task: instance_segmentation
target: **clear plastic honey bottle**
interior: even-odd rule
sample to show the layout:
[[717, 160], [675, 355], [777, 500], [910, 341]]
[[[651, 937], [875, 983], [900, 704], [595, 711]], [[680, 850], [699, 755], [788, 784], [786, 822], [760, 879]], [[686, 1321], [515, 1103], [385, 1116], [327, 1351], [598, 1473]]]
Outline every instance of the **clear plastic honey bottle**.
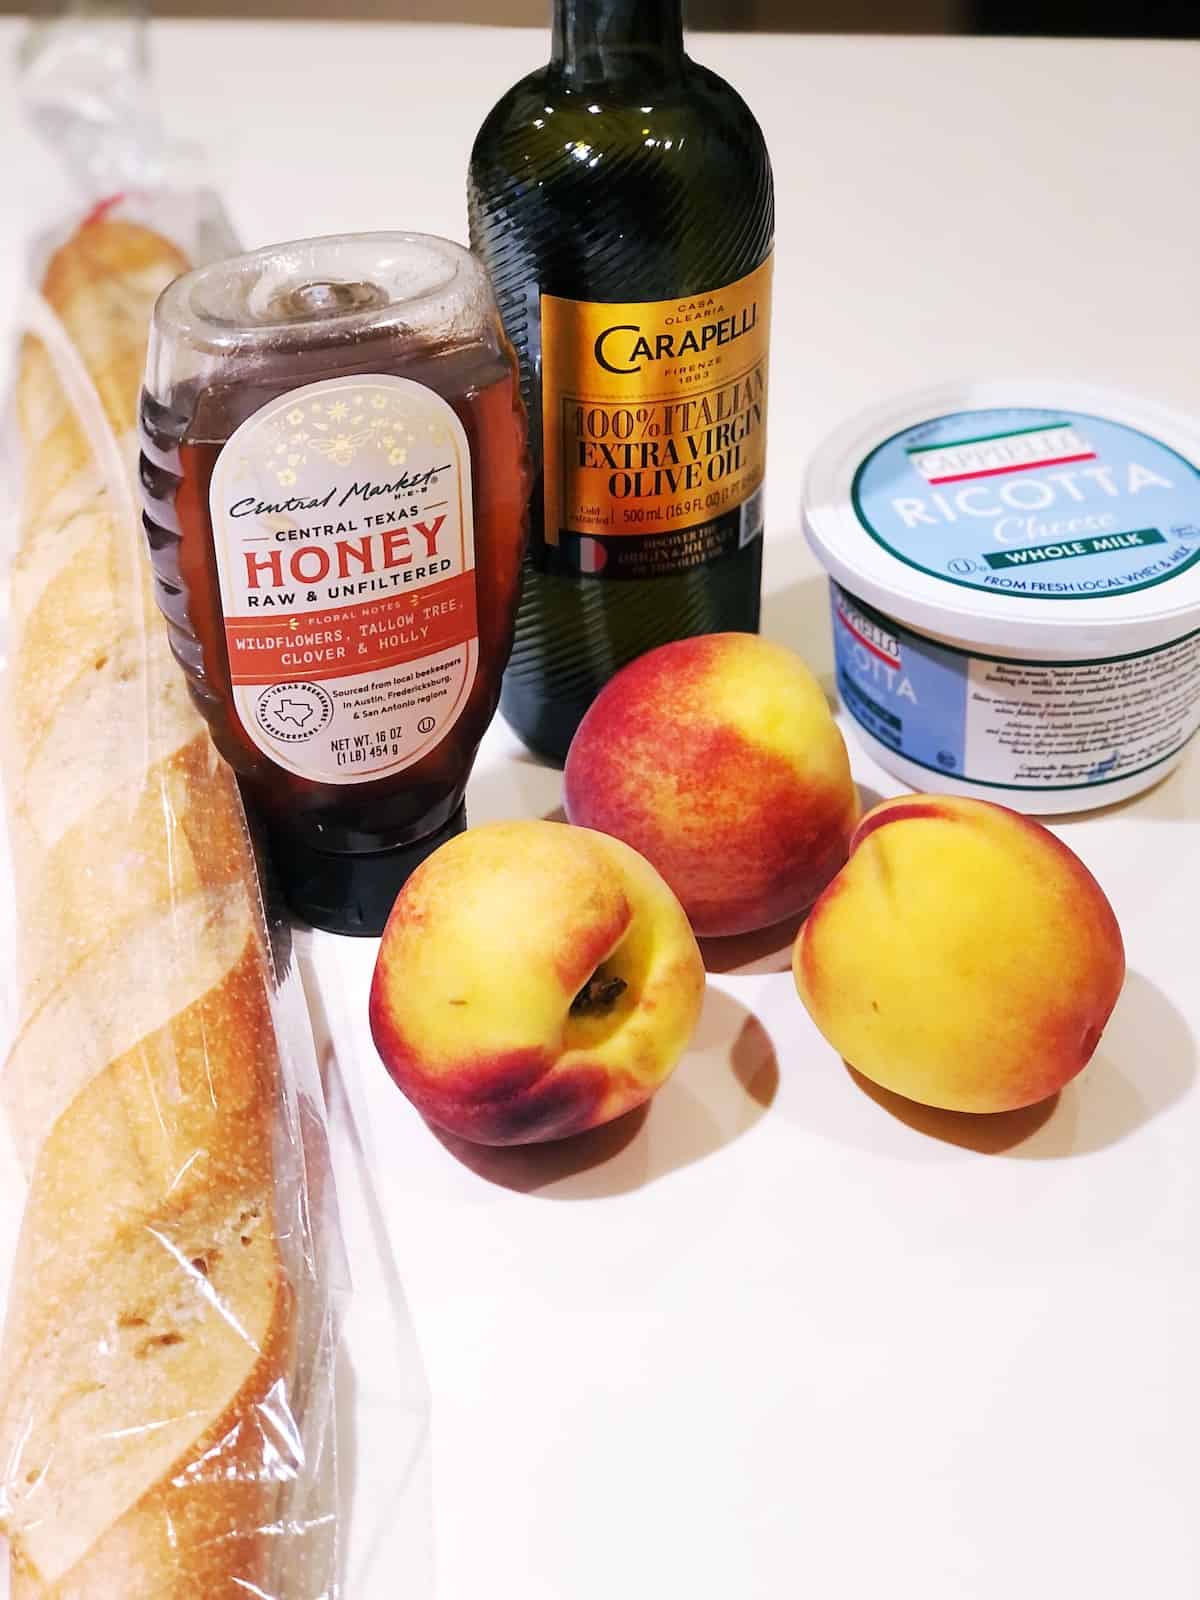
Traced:
[[430, 851], [465, 825], [463, 795], [475, 752], [496, 707], [513, 629], [526, 527], [527, 461], [515, 359], [481, 265], [462, 247], [424, 235], [376, 234], [299, 241], [215, 263], [177, 279], [155, 308], [141, 416], [144, 519], [161, 609], [195, 701], [265, 828], [283, 893], [302, 919], [333, 931], [378, 935], [403, 880]]

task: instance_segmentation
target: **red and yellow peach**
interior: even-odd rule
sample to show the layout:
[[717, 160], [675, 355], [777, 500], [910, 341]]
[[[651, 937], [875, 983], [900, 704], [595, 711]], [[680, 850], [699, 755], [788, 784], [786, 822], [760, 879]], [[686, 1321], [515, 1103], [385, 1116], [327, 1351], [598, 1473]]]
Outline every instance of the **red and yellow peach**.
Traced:
[[1122, 939], [1114, 912], [1100, 886], [1076, 855], [1045, 827], [1006, 808], [971, 799], [917, 794], [883, 802], [863, 817], [851, 841], [849, 861], [815, 904], [795, 944], [793, 967], [797, 990], [819, 1030], [852, 1067], [883, 1087], [926, 1105], [967, 1112], [997, 1112], [1030, 1105], [1056, 1092], [1087, 1065], [1120, 992], [1125, 969]]
[[565, 1137], [606, 1122], [640, 1105], [666, 1080], [686, 1047], [699, 1016], [706, 977], [694, 936], [674, 895], [644, 860], [616, 839], [556, 822], [528, 820], [477, 827], [444, 844], [408, 879], [397, 900], [381, 941], [370, 996], [370, 1024], [379, 1053], [396, 1083], [430, 1122], [478, 1144], [514, 1144]]
[[790, 918], [809, 906], [841, 866], [860, 811], [845, 746], [817, 680], [792, 652], [753, 635], [730, 632], [682, 640], [651, 650], [618, 673], [588, 710], [570, 747], [565, 772], [565, 805], [570, 821], [620, 838], [650, 860], [678, 896], [697, 934], [739, 934]]

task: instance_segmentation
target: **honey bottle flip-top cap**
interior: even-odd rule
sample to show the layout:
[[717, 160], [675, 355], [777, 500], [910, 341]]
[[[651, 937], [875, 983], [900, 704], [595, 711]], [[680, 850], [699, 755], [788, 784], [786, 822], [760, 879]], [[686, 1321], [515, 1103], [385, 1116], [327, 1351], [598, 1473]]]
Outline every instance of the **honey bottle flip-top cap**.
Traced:
[[490, 290], [481, 264], [464, 247], [437, 237], [411, 233], [378, 233], [324, 236], [265, 248], [222, 260], [183, 275], [165, 290], [156, 307], [146, 389], [159, 397], [189, 377], [202, 380], [233, 362], [253, 361], [285, 347], [292, 354], [353, 342], [368, 345], [411, 336], [433, 346], [474, 338], [495, 319]]

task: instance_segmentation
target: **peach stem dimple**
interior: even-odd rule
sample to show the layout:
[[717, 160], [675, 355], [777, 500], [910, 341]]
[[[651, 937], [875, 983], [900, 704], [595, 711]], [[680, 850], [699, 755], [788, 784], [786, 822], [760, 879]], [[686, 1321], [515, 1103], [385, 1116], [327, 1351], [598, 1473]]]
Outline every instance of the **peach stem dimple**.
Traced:
[[628, 987], [626, 980], [614, 975], [605, 974], [602, 966], [596, 970], [579, 991], [572, 1002], [569, 1013], [574, 1016], [587, 1015], [594, 1016], [608, 1013]]

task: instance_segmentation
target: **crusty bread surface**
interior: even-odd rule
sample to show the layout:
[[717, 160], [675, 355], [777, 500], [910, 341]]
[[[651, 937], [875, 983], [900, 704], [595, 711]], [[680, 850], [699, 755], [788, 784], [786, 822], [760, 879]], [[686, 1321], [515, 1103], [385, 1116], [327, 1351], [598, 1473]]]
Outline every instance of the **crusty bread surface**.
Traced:
[[168, 242], [138, 224], [97, 220], [80, 228], [50, 261], [41, 291], [81, 361], [130, 478], [118, 486], [82, 422], [53, 341], [29, 336], [22, 351], [16, 404], [25, 455], [20, 547], [13, 565], [3, 762], [18, 925], [19, 1024], [0, 1087], [13, 1136], [30, 1178], [0, 1359], [0, 1476], [14, 1600], [240, 1600], [268, 1593], [272, 1524], [288, 1461], [287, 1379], [294, 1356], [295, 1309], [278, 1239], [274, 1154], [280, 1070], [269, 1004], [270, 976], [254, 872], [236, 788], [190, 702], [154, 607], [151, 575], [129, 516], [137, 404], [151, 307], [157, 294], [186, 264]]

